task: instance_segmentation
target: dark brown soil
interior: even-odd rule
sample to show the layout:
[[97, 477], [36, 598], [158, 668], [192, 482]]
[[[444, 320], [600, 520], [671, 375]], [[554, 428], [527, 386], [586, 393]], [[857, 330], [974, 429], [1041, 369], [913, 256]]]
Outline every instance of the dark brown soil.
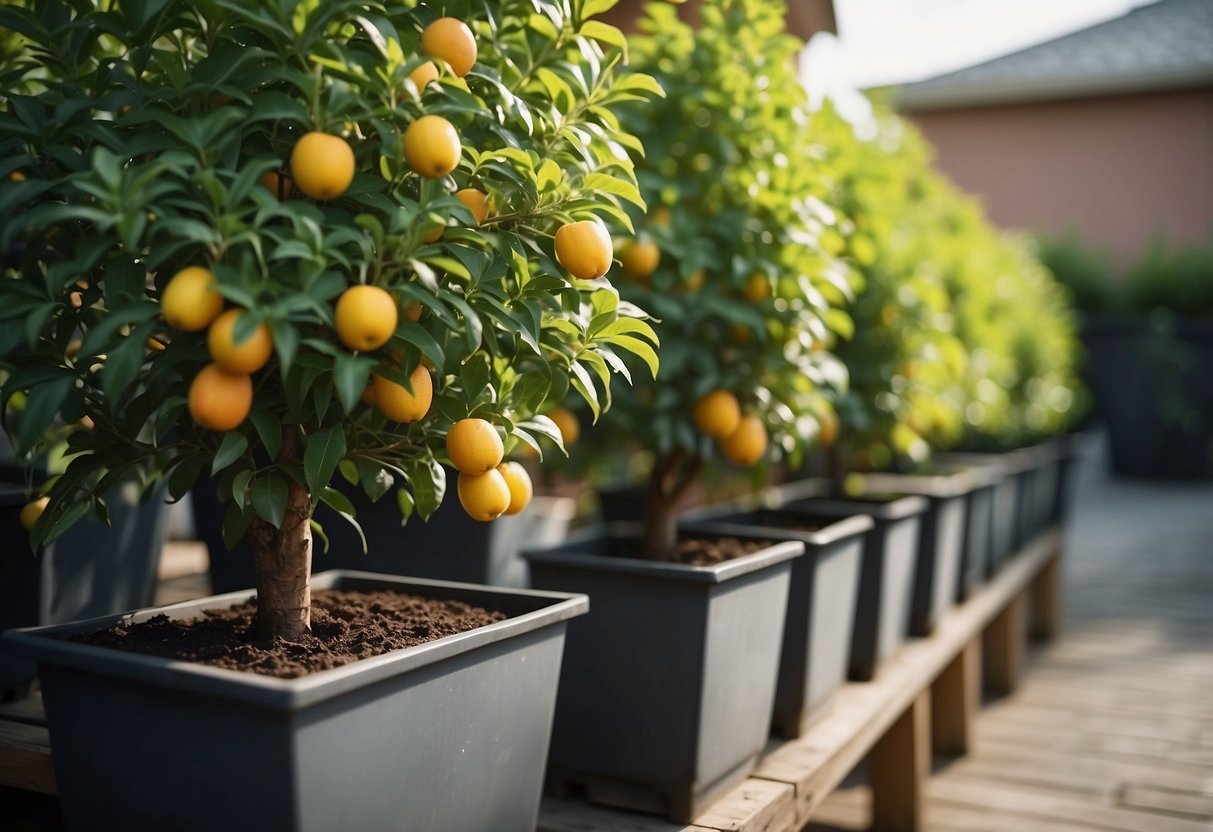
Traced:
[[311, 616], [312, 634], [301, 642], [255, 642], [252, 637], [256, 599], [224, 609], [207, 610], [202, 618], [175, 621], [162, 614], [141, 623], [75, 636], [71, 640], [87, 644], [284, 678], [293, 678], [340, 666], [476, 628], [504, 619], [506, 615], [452, 600], [440, 600], [389, 591], [361, 592], [321, 590], [313, 591]]
[[742, 539], [729, 537], [714, 537], [684, 536], [679, 539], [673, 560], [680, 563], [695, 566], [709, 566], [754, 553], [773, 545], [772, 541]]

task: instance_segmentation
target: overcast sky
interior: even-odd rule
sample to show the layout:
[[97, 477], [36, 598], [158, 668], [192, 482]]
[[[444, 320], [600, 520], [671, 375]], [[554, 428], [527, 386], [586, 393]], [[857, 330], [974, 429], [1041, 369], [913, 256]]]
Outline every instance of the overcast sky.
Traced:
[[[835, 83], [854, 88], [913, 81], [976, 63], [1124, 14], [1134, 7], [1148, 4], [1151, 0], [834, 0], [839, 30], [837, 42], [814, 43], [812, 64], [817, 72], [829, 71]], [[830, 36], [818, 36], [815, 40], [830, 40]]]

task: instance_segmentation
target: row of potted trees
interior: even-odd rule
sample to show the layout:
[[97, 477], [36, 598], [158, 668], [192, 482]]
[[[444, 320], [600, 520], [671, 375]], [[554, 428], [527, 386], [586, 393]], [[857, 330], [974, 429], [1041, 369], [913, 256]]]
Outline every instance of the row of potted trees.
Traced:
[[[636, 38], [594, 18], [610, 0], [509, 0], [489, 8], [432, 8], [337, 0], [318, 5], [164, 3], [158, 7], [8, 7], [2, 20], [21, 39], [1, 120], [0, 246], [12, 260], [0, 284], [6, 427], [24, 459], [66, 425], [68, 465], [24, 509], [33, 547], [52, 545], [84, 517], [106, 520], [119, 482], [159, 483], [176, 500], [202, 480], [223, 499], [222, 536], [250, 542], [257, 605], [234, 651], [254, 664], [312, 655], [345, 614], [331, 599], [382, 588], [500, 619], [459, 630], [394, 612], [386, 616], [438, 638], [369, 657], [288, 678], [77, 644], [77, 634], [117, 624], [104, 643], [163, 624], [155, 610], [10, 635], [12, 647], [37, 658], [67, 823], [95, 827], [88, 806], [108, 805], [112, 824], [209, 828], [239, 816], [275, 828], [533, 829], [546, 761], [551, 783], [687, 821], [749, 771], [772, 728], [795, 737], [816, 719], [843, 678], [869, 679], [909, 633], [920, 634], [1022, 542], [1055, 519], [1062, 455], [1034, 441], [1063, 427], [1074, 402], [1072, 325], [1049, 275], [931, 171], [921, 141], [887, 115], [864, 138], [828, 108], [811, 111], [790, 67], [799, 44], [783, 33], [783, 7], [767, 0], [705, 2], [694, 30], [666, 4], [651, 4]], [[631, 523], [528, 554], [531, 590], [337, 572], [312, 577], [312, 545], [345, 520], [362, 543], [408, 548], [417, 523], [454, 499], [477, 521], [526, 510], [533, 472], [551, 467], [570, 436], [567, 407], [587, 426], [569, 463], [642, 473], [643, 510]], [[678, 517], [681, 500], [738, 467], [790, 480], [816, 467], [824, 475]], [[385, 502], [409, 524], [366, 536], [359, 520]], [[248, 599], [244, 591], [168, 609], [175, 621]], [[110, 757], [117, 747], [154, 761], [135, 782]], [[997, 459], [930, 461], [930, 451], [961, 443]], [[452, 526], [444, 548], [453, 559], [467, 540]]]

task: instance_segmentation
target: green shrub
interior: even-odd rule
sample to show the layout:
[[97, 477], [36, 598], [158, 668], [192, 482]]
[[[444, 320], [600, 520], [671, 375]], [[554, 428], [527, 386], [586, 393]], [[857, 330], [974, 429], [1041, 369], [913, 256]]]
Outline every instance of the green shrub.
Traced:
[[1203, 318], [1213, 317], [1213, 242], [1170, 247], [1160, 238], [1153, 243], [1143, 259], [1128, 272], [1125, 290], [1128, 307], [1136, 312], [1147, 313], [1157, 309], [1165, 309], [1179, 316]]
[[1074, 304], [1078, 311], [1088, 314], [1104, 314], [1116, 311], [1123, 302], [1121, 285], [1115, 281], [1107, 253], [1083, 242], [1078, 235], [1072, 233], [1064, 236], [1039, 236], [1036, 241], [1036, 252], [1038, 257], [1060, 283], [1067, 287], [1072, 295]]

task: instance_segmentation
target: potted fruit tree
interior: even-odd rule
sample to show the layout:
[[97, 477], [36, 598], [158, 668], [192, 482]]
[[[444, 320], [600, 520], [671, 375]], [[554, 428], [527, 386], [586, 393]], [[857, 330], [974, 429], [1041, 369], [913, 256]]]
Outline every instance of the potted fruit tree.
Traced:
[[687, 822], [712, 798], [744, 778], [768, 736], [792, 557], [804, 549], [803, 539], [778, 540], [760, 529], [678, 534], [677, 501], [713, 459], [749, 470], [765, 460], [792, 455], [819, 430], [813, 410], [823, 384], [846, 382], [840, 365], [820, 344], [846, 316], [826, 303], [821, 286], [832, 282], [845, 291], [847, 274], [818, 243], [835, 216], [817, 193], [807, 133], [806, 99], [791, 66], [799, 44], [784, 32], [781, 4], [751, 0], [719, 0], [700, 5], [698, 29], [681, 22], [670, 4], [651, 3], [630, 48], [636, 64], [657, 76], [668, 97], [620, 110], [620, 120], [645, 144], [646, 156], [636, 170], [649, 210], [619, 247], [623, 298], [653, 313], [662, 344], [662, 374], [616, 396], [609, 423], [583, 433], [577, 453], [614, 457], [640, 448], [649, 458], [642, 524], [595, 532], [562, 548], [528, 553], [535, 587], [589, 592], [594, 611], [569, 633], [575, 645], [564, 666], [551, 754], [551, 782], [585, 785], [591, 798], [659, 812]]
[[[23, 447], [53, 419], [91, 418], [96, 428], [72, 434], [66, 471], [45, 489], [48, 502], [29, 533], [34, 545], [52, 541], [83, 516], [106, 517], [106, 494], [122, 480], [159, 470], [176, 498], [206, 472], [230, 503], [222, 522], [227, 538], [250, 538], [258, 572], [256, 602], [196, 620], [202, 609], [249, 599], [240, 593], [168, 610], [9, 637], [39, 662], [65, 816], [77, 824], [104, 802], [112, 829], [169, 821], [174, 828], [215, 828], [232, 816], [273, 828], [423, 828], [533, 829], [564, 624], [586, 608], [578, 597], [336, 573], [309, 580], [317, 504], [357, 523], [348, 499], [330, 483], [342, 467], [371, 500], [394, 492], [403, 515], [429, 516], [452, 489], [468, 514], [485, 521], [525, 504], [529, 483], [503, 455], [519, 443], [559, 445], [559, 429], [536, 410], [571, 387], [597, 415], [607, 404], [612, 365], [636, 353], [655, 371], [654, 333], [636, 306], [622, 303], [606, 277], [612, 251], [601, 222], [628, 223], [620, 200], [639, 203], [631, 157], [641, 146], [610, 115], [615, 106], [656, 92], [652, 79], [624, 71], [621, 36], [589, 17], [605, 3], [508, 1], [456, 18], [422, 6], [336, 0], [321, 4], [189, 3], [6, 6], [0, 21], [22, 37], [0, 115], [4, 173], [2, 247], [23, 246], [17, 266], [0, 280], [6, 401], [20, 392], [26, 401], [16, 436]], [[166, 631], [195, 636], [227, 621], [203, 653], [215, 667], [104, 649], [125, 644], [153, 654]], [[106, 742], [137, 759], [154, 760], [137, 779], [114, 772]], [[351, 627], [387, 627], [386, 618], [404, 622], [405, 632], [348, 636]], [[320, 656], [345, 633], [342, 655]], [[448, 489], [442, 464], [461, 472]]]

